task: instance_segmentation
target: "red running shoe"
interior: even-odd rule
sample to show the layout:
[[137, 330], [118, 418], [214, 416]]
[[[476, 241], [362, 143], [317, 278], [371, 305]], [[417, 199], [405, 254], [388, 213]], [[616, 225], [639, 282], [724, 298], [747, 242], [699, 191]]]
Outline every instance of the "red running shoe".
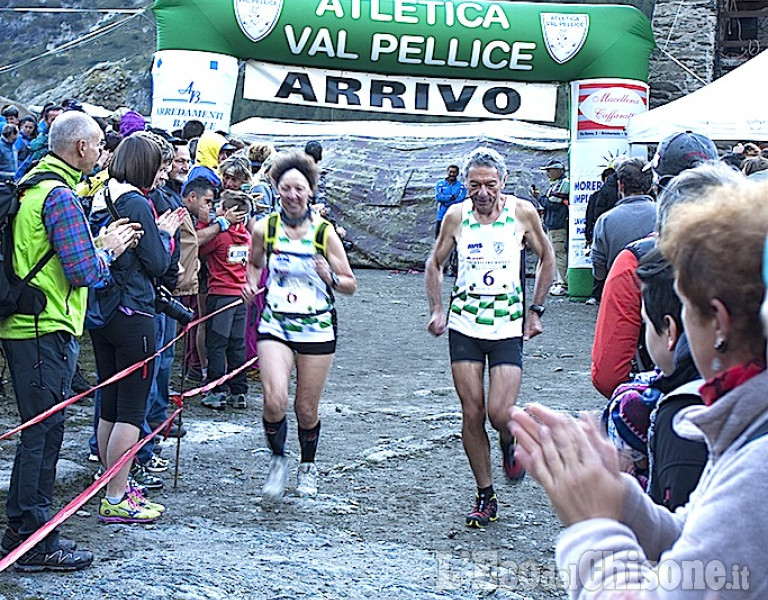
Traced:
[[519, 464], [521, 463], [515, 461], [514, 456], [516, 444], [516, 440], [514, 438], [506, 447], [499, 432], [499, 443], [503, 457], [503, 466], [506, 477], [511, 482], [516, 483], [522, 480], [526, 474], [525, 469]]
[[495, 493], [489, 498], [486, 498], [477, 494], [475, 508], [467, 514], [466, 521], [467, 526], [471, 527], [482, 528], [488, 526], [489, 522], [497, 521], [498, 517], [498, 512], [497, 497]]

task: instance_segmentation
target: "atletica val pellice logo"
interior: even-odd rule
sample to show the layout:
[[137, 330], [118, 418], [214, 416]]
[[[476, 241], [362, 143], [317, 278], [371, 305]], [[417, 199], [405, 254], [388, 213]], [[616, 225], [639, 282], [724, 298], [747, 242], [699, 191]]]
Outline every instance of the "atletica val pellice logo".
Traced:
[[235, 14], [239, 25], [244, 34], [251, 40], [256, 42], [264, 38], [271, 32], [278, 20], [283, 4], [283, 0], [234, 0]]
[[547, 49], [550, 55], [558, 64], [562, 64], [570, 60], [578, 53], [584, 44], [589, 30], [589, 14], [568, 14], [542, 13], [541, 18], [543, 38]]

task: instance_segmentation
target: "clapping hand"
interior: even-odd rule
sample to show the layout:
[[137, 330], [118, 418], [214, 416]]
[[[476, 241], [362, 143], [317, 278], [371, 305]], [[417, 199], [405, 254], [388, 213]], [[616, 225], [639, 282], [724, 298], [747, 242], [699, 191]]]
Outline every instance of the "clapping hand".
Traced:
[[144, 232], [139, 223], [130, 223], [127, 218], [122, 218], [111, 223], [106, 227], [102, 227], [97, 238], [94, 240], [97, 247], [107, 249], [111, 249], [116, 259], [128, 249], [135, 248]]

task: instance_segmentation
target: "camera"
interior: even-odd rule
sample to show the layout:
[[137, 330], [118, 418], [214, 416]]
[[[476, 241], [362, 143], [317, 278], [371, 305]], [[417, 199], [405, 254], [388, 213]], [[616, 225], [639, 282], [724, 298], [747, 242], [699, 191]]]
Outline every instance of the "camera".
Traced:
[[175, 320], [185, 327], [194, 317], [194, 311], [188, 308], [174, 298], [170, 291], [162, 285], [158, 285], [155, 290], [156, 294], [155, 301], [155, 306], [156, 312], [162, 313]]

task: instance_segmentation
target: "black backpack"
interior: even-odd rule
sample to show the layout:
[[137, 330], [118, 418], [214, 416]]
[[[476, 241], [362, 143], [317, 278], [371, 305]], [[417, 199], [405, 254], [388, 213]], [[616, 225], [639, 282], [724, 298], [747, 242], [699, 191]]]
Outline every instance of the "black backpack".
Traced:
[[46, 180], [56, 180], [67, 186], [67, 182], [58, 174], [47, 171], [42, 171], [29, 177], [18, 185], [10, 180], [0, 183], [0, 319], [16, 314], [39, 315], [45, 309], [47, 299], [43, 291], [31, 285], [30, 282], [53, 256], [55, 252], [52, 248], [39, 260], [25, 277], [21, 278], [15, 273], [12, 262], [14, 245], [13, 241], [12, 224], [20, 206], [20, 199], [24, 191]]

